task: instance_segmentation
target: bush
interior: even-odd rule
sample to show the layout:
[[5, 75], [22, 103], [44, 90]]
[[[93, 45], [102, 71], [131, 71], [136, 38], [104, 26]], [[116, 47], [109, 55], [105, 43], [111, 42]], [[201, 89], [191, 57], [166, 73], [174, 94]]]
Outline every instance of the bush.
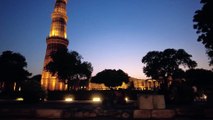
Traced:
[[47, 94], [47, 92], [42, 87], [38, 81], [33, 80], [30, 80], [23, 82], [22, 87], [22, 91], [21, 89], [22, 95], [23, 97], [25, 102], [37, 102], [42, 101], [46, 98]]

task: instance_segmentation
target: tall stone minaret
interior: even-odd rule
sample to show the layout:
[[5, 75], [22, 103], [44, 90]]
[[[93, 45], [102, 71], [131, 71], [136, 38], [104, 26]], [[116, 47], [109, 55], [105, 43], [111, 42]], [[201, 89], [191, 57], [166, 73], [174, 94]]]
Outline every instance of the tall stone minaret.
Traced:
[[[51, 61], [51, 57], [50, 56], [51, 52], [56, 51], [59, 49], [63, 48], [67, 48], [69, 42], [67, 38], [66, 27], [67, 22], [68, 18], [66, 12], [66, 8], [67, 0], [56, 0], [54, 10], [51, 17], [52, 19], [52, 21], [49, 35], [46, 39], [47, 46], [46, 53], [44, 61], [44, 67]], [[56, 76], [52, 76], [50, 72], [45, 71], [45, 69], [43, 69], [42, 74], [41, 85], [43, 85], [46, 89], [51, 91], [60, 90], [60, 91], [68, 89], [67, 88], [67, 86], [62, 82], [60, 82]]]

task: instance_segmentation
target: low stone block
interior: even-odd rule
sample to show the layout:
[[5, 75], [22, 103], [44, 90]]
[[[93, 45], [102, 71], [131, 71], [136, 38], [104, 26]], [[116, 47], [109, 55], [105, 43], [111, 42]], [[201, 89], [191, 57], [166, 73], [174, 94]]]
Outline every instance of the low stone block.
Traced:
[[165, 102], [164, 95], [154, 95], [153, 98], [153, 103], [154, 109], [165, 109], [166, 107]]
[[133, 118], [136, 119], [150, 119], [151, 117], [151, 110], [134, 110], [133, 114]]
[[129, 112], [125, 112], [121, 113], [121, 118], [124, 119], [130, 119], [132, 116], [133, 115]]
[[17, 109], [16, 112], [13, 112], [20, 115], [21, 116], [33, 116], [34, 115], [34, 111], [30, 109]]
[[84, 117], [84, 113], [82, 112], [76, 112], [74, 115], [74, 117], [79, 118], [83, 118]]
[[55, 109], [37, 109], [36, 112], [36, 117], [41, 118], [61, 118], [61, 116], [63, 112], [63, 110]]
[[90, 112], [89, 117], [97, 117], [97, 114], [94, 112]]
[[97, 116], [95, 112], [91, 112], [87, 111], [83, 113], [83, 115], [85, 118], [89, 118], [96, 117]]
[[139, 96], [138, 100], [139, 108], [140, 109], [153, 109], [153, 96], [151, 95], [143, 95]]
[[155, 119], [159, 119], [164, 118], [162, 119], [167, 119], [175, 117], [175, 114], [176, 116], [175, 110], [167, 109], [163, 109], [165, 110], [152, 110], [151, 117]]
[[0, 109], [0, 114], [1, 112], [0, 116], [10, 116], [21, 117], [25, 117], [34, 116], [34, 113], [32, 109]]
[[164, 95], [140, 95], [138, 98], [138, 103], [139, 109], [165, 109], [166, 107], [165, 102]]
[[[64, 119], [75, 118], [78, 114], [78, 112], [77, 111], [67, 110], [63, 110], [62, 118]], [[82, 112], [81, 116], [83, 114]], [[76, 113], [77, 113], [77, 114], [76, 115]]]

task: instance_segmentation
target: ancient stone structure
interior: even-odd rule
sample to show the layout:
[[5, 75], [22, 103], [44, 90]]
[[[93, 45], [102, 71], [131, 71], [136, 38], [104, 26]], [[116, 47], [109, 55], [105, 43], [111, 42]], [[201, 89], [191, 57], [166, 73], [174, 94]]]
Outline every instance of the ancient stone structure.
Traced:
[[[56, 0], [54, 10], [51, 17], [52, 19], [52, 21], [49, 35], [46, 39], [47, 46], [46, 53], [44, 61], [44, 68], [51, 60], [50, 53], [51, 55], [51, 53], [60, 49], [67, 48], [69, 42], [67, 38], [66, 26], [67, 22], [68, 19], [66, 10], [67, 0]], [[43, 69], [41, 83], [46, 89], [51, 91], [58, 90], [66, 90], [67, 88], [67, 87], [64, 83], [59, 81], [57, 77], [58, 76], [52, 76], [51, 73]]]

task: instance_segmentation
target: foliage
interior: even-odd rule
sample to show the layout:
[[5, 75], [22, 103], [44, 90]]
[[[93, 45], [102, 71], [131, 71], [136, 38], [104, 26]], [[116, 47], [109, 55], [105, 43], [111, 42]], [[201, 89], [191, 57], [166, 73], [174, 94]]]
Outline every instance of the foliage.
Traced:
[[193, 19], [194, 25], [194, 29], [196, 29], [199, 36], [197, 40], [203, 43], [207, 51], [206, 52], [208, 55], [210, 59], [210, 65], [213, 65], [213, 13], [212, 15], [213, 7], [213, 1], [211, 0], [201, 0], [201, 2], [203, 5], [202, 9], [196, 11]]
[[121, 70], [119, 70], [121, 69], [117, 70], [106, 69], [98, 73], [97, 74], [97, 75], [92, 78], [91, 81], [91, 82], [96, 83], [100, 83], [98, 84], [104, 83], [104, 85], [112, 89], [114, 87], [121, 86], [123, 82], [126, 83], [130, 82], [129, 81], [129, 76]]
[[173, 103], [178, 104], [182, 104], [189, 103], [193, 101], [193, 96], [194, 98], [193, 93], [194, 95], [193, 91], [192, 86], [187, 83], [189, 82], [182, 80], [178, 79], [180, 80], [174, 80], [171, 84], [169, 88], [170, 89], [168, 95], [168, 100], [170, 101], [167, 101]]
[[81, 62], [82, 58], [77, 52], [73, 51], [70, 52], [66, 49], [61, 49], [57, 51], [52, 53], [51, 55], [52, 61], [49, 62], [45, 67], [46, 70], [51, 72], [53, 75], [57, 75], [59, 79], [68, 84], [68, 90], [73, 89], [78, 89], [79, 85], [79, 82], [82, 80], [88, 80], [91, 76], [91, 74], [93, 70], [91, 63], [87, 62]]
[[5, 83], [5, 87], [4, 90], [7, 91], [13, 91], [13, 88], [15, 81], [18, 86], [22, 81], [23, 81], [27, 79], [31, 74], [25, 68], [27, 67], [27, 63], [25, 57], [18, 53], [14, 53], [11, 51], [4, 51], [0, 56], [0, 82], [4, 82]]
[[37, 102], [42, 101], [47, 97], [47, 93], [43, 87], [41, 86], [40, 82], [39, 82], [35, 80], [26, 80], [28, 81], [24, 81], [22, 84], [22, 88], [21, 92], [23, 96], [24, 100], [24, 101], [29, 102]]
[[190, 69], [192, 70], [187, 70], [186, 73], [186, 78], [187, 82], [188, 82], [192, 85], [198, 87], [198, 88], [206, 90], [207, 89], [211, 89], [213, 85], [213, 72], [209, 70], [201, 69]]
[[31, 80], [34, 80], [40, 83], [41, 81], [41, 74], [38, 74], [33, 76], [29, 79]]
[[174, 50], [176, 49], [167, 49], [163, 51], [152, 51], [147, 53], [142, 59], [142, 64], [143, 62], [146, 66], [143, 69], [144, 73], [149, 77], [150, 77], [159, 81], [160, 85], [160, 91], [164, 94], [165, 94], [168, 100], [170, 99], [169, 96], [170, 93], [172, 89], [170, 86], [172, 82], [171, 81], [177, 80], [179, 79], [180, 80], [184, 78], [184, 72], [181, 67], [185, 67], [192, 68], [196, 67], [197, 63], [195, 61], [191, 60], [191, 55], [187, 53], [182, 49]]
[[213, 100], [213, 93], [212, 95], [213, 87], [213, 71], [209, 70], [201, 69], [190, 69], [192, 70], [187, 70], [186, 73], [186, 82], [190, 84], [192, 86], [194, 93], [194, 99], [197, 101], [203, 101], [207, 100], [204, 96], [208, 95], [207, 96], [209, 97], [207, 97], [209, 102]]
[[134, 85], [134, 82], [132, 81], [130, 81], [128, 86], [127, 89], [130, 90], [135, 90], [136, 89]]
[[156, 79], [159, 80], [159, 78], [166, 78], [171, 76], [173, 79], [179, 77], [182, 73], [183, 72], [181, 68], [180, 68], [181, 66], [191, 68], [193, 68], [197, 66], [197, 64], [195, 61], [191, 60], [191, 55], [187, 53], [182, 49], [174, 50], [176, 49], [167, 49], [163, 51], [152, 51], [147, 53], [142, 59], [142, 63], [146, 64], [146, 65], [143, 69], [144, 73], [149, 77], [152, 77], [152, 79]]

